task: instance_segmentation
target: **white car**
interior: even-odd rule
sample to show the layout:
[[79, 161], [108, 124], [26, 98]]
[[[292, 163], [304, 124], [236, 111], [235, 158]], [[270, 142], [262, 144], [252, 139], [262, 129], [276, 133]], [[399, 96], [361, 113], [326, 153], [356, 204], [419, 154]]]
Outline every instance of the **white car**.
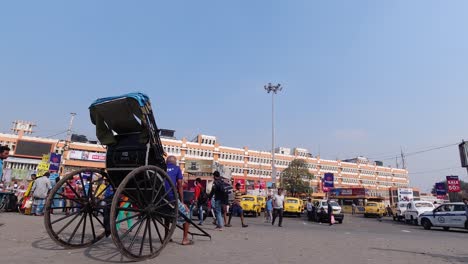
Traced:
[[[330, 203], [331, 203], [333, 211], [333, 214], [340, 214], [342, 209], [340, 205], [335, 201], [331, 201]], [[323, 208], [326, 213], [328, 213], [328, 204], [327, 200], [321, 200], [319, 203], [318, 207], [318, 211], [319, 211]]]
[[441, 227], [446, 231], [452, 228], [461, 228], [468, 229], [468, 222], [465, 209], [465, 204], [460, 202], [455, 203], [449, 203], [443, 204], [431, 211], [420, 214], [418, 221], [424, 228], [424, 229], [428, 230], [432, 227]]
[[406, 211], [407, 205], [410, 202], [405, 201], [401, 201], [396, 204], [396, 206], [395, 211], [393, 216], [393, 220], [395, 221], [399, 221], [403, 219], [404, 219], [404, 212]]
[[407, 204], [407, 207], [405, 212], [404, 213], [405, 222], [417, 225], [418, 223], [418, 219], [419, 215], [425, 212], [434, 210], [435, 208], [434, 204], [430, 202], [426, 201], [412, 201]]

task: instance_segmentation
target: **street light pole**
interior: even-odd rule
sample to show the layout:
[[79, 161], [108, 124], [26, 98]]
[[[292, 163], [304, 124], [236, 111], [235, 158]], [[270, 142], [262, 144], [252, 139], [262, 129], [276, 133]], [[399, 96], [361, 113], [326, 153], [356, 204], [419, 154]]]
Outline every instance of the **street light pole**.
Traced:
[[[273, 85], [270, 82], [269, 84], [264, 86], [264, 88], [267, 92], [272, 94], [272, 151], [272, 165], [271, 163], [272, 169], [272, 180], [276, 188], [276, 176], [275, 155], [275, 132], [274, 111], [274, 95], [278, 93], [278, 92], [282, 90], [281, 84]], [[282, 177], [280, 178], [281, 182], [281, 187], [283, 187]]]

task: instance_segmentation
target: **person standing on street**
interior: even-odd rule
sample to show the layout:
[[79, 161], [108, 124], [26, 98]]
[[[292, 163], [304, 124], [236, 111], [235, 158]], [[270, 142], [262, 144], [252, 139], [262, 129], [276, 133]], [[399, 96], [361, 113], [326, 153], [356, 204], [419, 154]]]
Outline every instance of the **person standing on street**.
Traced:
[[210, 193], [209, 198], [210, 200], [214, 195], [215, 201], [215, 205], [214, 203], [216, 218], [216, 228], [218, 231], [222, 231], [224, 226], [224, 224], [223, 209], [224, 205], [228, 203], [228, 195], [225, 193], [224, 188], [224, 182], [220, 175], [221, 174], [217, 171], [216, 170], [213, 174], [214, 180], [213, 186]]
[[274, 225], [276, 218], [279, 217], [278, 227], [282, 227], [283, 214], [284, 206], [284, 196], [282, 193], [283, 189], [279, 187], [278, 192], [275, 196], [274, 194], [273, 203], [273, 216], [272, 225]]
[[357, 207], [355, 203], [353, 201], [352, 206], [352, 215], [355, 215], [356, 213], [356, 207]]
[[[177, 164], [177, 158], [174, 156], [168, 156], [166, 160], [167, 166], [167, 173], [172, 182], [175, 186], [177, 190], [179, 198], [178, 205], [179, 214], [182, 214], [188, 218], [189, 218], [189, 210], [187, 206], [183, 203], [184, 199], [183, 192], [183, 176], [180, 168]], [[183, 226], [183, 237], [181, 245], [189, 245], [193, 244], [193, 241], [188, 239], [189, 226], [190, 224], [182, 217], [178, 217], [177, 223]], [[171, 201], [175, 200], [175, 194], [171, 191], [168, 195], [168, 199]], [[169, 182], [165, 182], [165, 186], [166, 190], [172, 189]]]
[[235, 196], [234, 200], [230, 209], [230, 213], [228, 222], [226, 225], [226, 227], [231, 227], [231, 221], [233, 214], [239, 215], [241, 219], [242, 227], [244, 228], [249, 226], [245, 224], [244, 219], [243, 210], [240, 204], [241, 200], [242, 194], [240, 190], [241, 185], [242, 184], [238, 183], [236, 184], [236, 188], [234, 192]]
[[38, 216], [42, 216], [45, 202], [45, 200], [47, 197], [49, 191], [52, 187], [51, 188], [51, 183], [49, 179], [50, 174], [51, 173], [47, 172], [41, 177], [37, 178], [37, 179], [34, 183], [31, 191], [33, 196], [32, 213], [33, 215]]
[[6, 146], [0, 146], [0, 182], [4, 181], [3, 180], [3, 165], [4, 160], [8, 158], [9, 154], [10, 148]]
[[272, 220], [273, 204], [272, 197], [269, 195], [267, 198], [266, 204], [265, 207], [265, 221], [266, 223], [270, 223]]
[[389, 206], [391, 205], [387, 205], [387, 209], [386, 207], [387, 212], [387, 216], [392, 216], [393, 214], [392, 208]]
[[[6, 146], [0, 146], [0, 183], [3, 179], [3, 161], [8, 158], [9, 154], [10, 148]], [[0, 226], [3, 226], [3, 223], [0, 223]]]
[[202, 183], [201, 178], [196, 178], [195, 183], [195, 188], [194, 199], [192, 203], [191, 210], [191, 215], [192, 217], [192, 212], [194, 208], [198, 208], [198, 211], [199, 225], [203, 225], [204, 214], [203, 207], [207, 206], [208, 198], [206, 191], [203, 187]]
[[327, 202], [328, 207], [327, 205], [327, 209], [329, 224], [330, 226], [333, 225], [332, 216], [333, 218], [333, 208], [331, 204], [331, 202], [329, 199]]

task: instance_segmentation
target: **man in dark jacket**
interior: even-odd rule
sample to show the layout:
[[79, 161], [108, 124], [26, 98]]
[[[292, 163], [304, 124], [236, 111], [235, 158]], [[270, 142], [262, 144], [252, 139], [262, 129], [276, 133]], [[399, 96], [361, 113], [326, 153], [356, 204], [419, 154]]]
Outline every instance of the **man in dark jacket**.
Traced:
[[218, 171], [213, 172], [214, 180], [213, 186], [210, 193], [209, 198], [210, 200], [214, 195], [215, 199], [215, 206], [214, 204], [216, 216], [216, 229], [220, 231], [222, 231], [224, 226], [223, 207], [224, 205], [228, 203], [228, 195], [225, 193], [224, 188], [224, 183]]

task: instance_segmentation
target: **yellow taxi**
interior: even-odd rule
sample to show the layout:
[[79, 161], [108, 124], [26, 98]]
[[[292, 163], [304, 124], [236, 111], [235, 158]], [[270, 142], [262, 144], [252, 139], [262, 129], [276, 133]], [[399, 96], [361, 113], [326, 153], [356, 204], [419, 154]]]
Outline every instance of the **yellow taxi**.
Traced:
[[261, 207], [257, 196], [251, 195], [242, 195], [240, 203], [242, 208], [244, 212], [244, 214], [248, 214], [250, 213], [254, 215], [255, 217], [260, 216], [261, 211]]
[[284, 213], [289, 214], [294, 214], [300, 217], [300, 216], [302, 212], [303, 205], [303, 201], [301, 199], [292, 197], [286, 197], [284, 201]]
[[260, 206], [262, 213], [265, 209], [266, 205], [266, 197], [262, 196], [257, 196], [257, 200], [260, 205]]
[[368, 202], [365, 206], [365, 210], [364, 217], [377, 216], [381, 217], [384, 215], [386, 211], [385, 206], [383, 203], [377, 202]]

